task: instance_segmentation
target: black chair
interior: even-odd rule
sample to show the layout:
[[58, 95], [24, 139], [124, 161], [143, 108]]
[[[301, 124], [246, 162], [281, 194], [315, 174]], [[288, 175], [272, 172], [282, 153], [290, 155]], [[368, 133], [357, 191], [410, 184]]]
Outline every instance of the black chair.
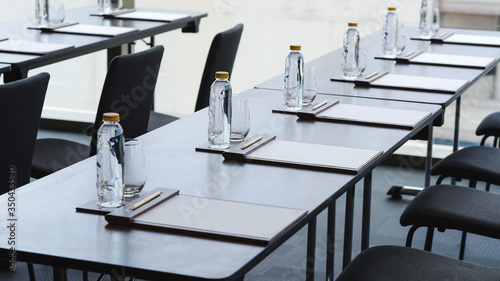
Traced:
[[111, 61], [104, 84], [94, 124], [90, 146], [62, 139], [40, 139], [36, 141], [31, 174], [35, 178], [40, 178], [80, 161], [96, 153], [97, 132], [102, 122], [102, 114], [111, 111], [120, 113], [120, 123], [123, 128], [126, 137], [132, 138], [146, 133], [149, 120], [149, 114], [151, 110], [153, 97], [160, 65], [164, 50], [164, 46], [157, 46], [139, 53], [117, 56]]
[[[484, 191], [462, 186], [450, 185], [438, 185], [425, 188], [410, 202], [400, 218], [400, 224], [403, 226], [412, 226], [407, 237], [406, 246], [411, 247], [414, 233], [420, 227], [428, 227], [424, 250], [431, 251], [434, 229], [444, 232], [447, 229], [453, 229], [493, 238], [500, 239], [500, 195], [491, 193]], [[462, 260], [464, 256], [465, 239], [466, 235], [462, 235], [462, 241], [459, 258]]]
[[[478, 181], [486, 182], [486, 191], [490, 190], [490, 184], [500, 185], [500, 170], [497, 168], [500, 167], [500, 149], [496, 148], [499, 144], [500, 130], [500, 111], [489, 115], [482, 121], [476, 130], [476, 135], [483, 136], [479, 146], [467, 147], [454, 152], [440, 161], [431, 168], [431, 175], [439, 176], [436, 184], [441, 185], [444, 179], [449, 178], [459, 181], [465, 179], [469, 181], [469, 187], [475, 188]], [[466, 232], [465, 230], [462, 235], [459, 259], [463, 259], [465, 254]], [[493, 147], [489, 147], [485, 146], [487, 139], [493, 136]], [[428, 236], [432, 236], [432, 230], [428, 229]], [[454, 212], [450, 208], [449, 212]], [[461, 205], [455, 205], [458, 207]]]
[[336, 280], [341, 281], [441, 281], [448, 280], [461, 281], [479, 280], [484, 281], [496, 281], [500, 280], [500, 269], [481, 266], [416, 249], [397, 246], [376, 246], [368, 249], [360, 253], [343, 271]]
[[15, 173], [15, 181], [11, 183], [18, 187], [30, 182], [30, 172], [36, 138], [39, 127], [41, 113], [48, 84], [50, 76], [48, 73], [40, 73], [40, 74], [24, 79], [6, 84], [0, 85], [0, 114], [2, 120], [0, 127], [3, 135], [0, 139], [0, 147], [2, 151], [0, 159], [0, 166], [2, 170], [2, 181], [0, 181], [0, 194], [7, 192], [9, 188], [8, 176]]
[[[500, 161], [500, 150], [494, 148], [500, 146], [499, 137], [500, 139], [500, 112], [489, 114], [480, 124], [476, 130], [476, 135], [483, 136], [479, 146], [473, 147], [468, 147], [455, 152], [438, 162], [431, 170], [431, 174], [440, 176], [437, 182], [438, 185], [446, 178], [450, 177], [458, 180], [467, 179], [471, 182], [468, 186], [475, 187], [478, 180], [486, 182], [486, 190], [489, 191], [490, 183], [500, 185], [500, 172], [495, 169]], [[486, 142], [489, 137], [493, 137], [493, 147], [485, 147]]]
[[[210, 87], [214, 80], [215, 72], [223, 70], [229, 72], [231, 75], [243, 28], [243, 24], [238, 24], [230, 29], [216, 35], [213, 40], [208, 54], [199, 90], [195, 108], [195, 112], [208, 106], [210, 93]], [[156, 129], [178, 119], [178, 118], [168, 115], [152, 111], [151, 114], [149, 127], [149, 131]]]
[[[17, 188], [30, 182], [30, 172], [35, 142], [39, 126], [42, 109], [50, 76], [48, 73], [40, 73], [40, 74], [21, 80], [0, 85], [0, 117], [2, 121], [0, 124], [0, 131], [3, 132], [0, 142], [0, 167], [2, 171], [2, 179], [0, 182], [0, 194], [4, 194], [13, 188]], [[2, 258], [0, 261], [0, 269], [8, 268], [8, 262]]]

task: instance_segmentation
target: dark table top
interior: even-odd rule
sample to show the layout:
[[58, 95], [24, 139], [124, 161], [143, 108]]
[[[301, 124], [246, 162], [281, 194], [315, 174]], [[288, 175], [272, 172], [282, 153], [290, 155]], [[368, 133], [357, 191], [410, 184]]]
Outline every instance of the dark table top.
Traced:
[[[355, 87], [353, 83], [343, 82], [333, 82], [329, 79], [341, 75], [342, 50], [340, 48], [321, 57], [310, 61], [306, 58], [305, 63], [316, 66], [317, 93], [380, 99], [407, 101], [437, 104], [446, 107], [458, 97], [480, 78], [492, 69], [496, 64], [484, 70], [476, 69], [410, 64], [397, 64], [393, 61], [376, 59], [373, 57], [381, 55], [381, 42], [382, 38], [381, 30], [361, 39], [367, 55], [367, 67], [364, 73], [369, 74], [375, 71], [385, 71], [396, 74], [443, 78], [468, 80], [470, 85], [454, 95], [417, 91], [374, 88]], [[428, 41], [410, 40], [411, 36], [417, 36], [417, 28], [410, 28], [406, 27], [407, 45], [403, 54], [413, 50], [421, 50], [425, 52], [460, 55], [500, 58], [500, 47], [489, 47], [448, 44], [432, 44]], [[255, 86], [257, 88], [283, 90], [283, 74]], [[439, 32], [445, 31], [466, 34], [500, 36], [500, 32], [454, 29], [443, 29]], [[303, 46], [304, 50], [308, 46]]]
[[[249, 96], [251, 115], [251, 135], [267, 133], [276, 135], [278, 139], [312, 143], [381, 150], [385, 154], [360, 174], [355, 175], [227, 161], [219, 154], [195, 152], [195, 148], [206, 142], [208, 118], [206, 109], [200, 111], [140, 137], [145, 147], [147, 174], [145, 191], [160, 187], [179, 189], [182, 194], [308, 210], [309, 214], [293, 228], [267, 247], [257, 246], [113, 226], [108, 226], [102, 216], [74, 212], [75, 207], [96, 198], [96, 187], [95, 156], [18, 189], [16, 193], [18, 206], [17, 258], [21, 260], [100, 272], [108, 272], [112, 269], [142, 278], [158, 279], [192, 280], [207, 279], [234, 280], [241, 277], [369, 172], [413, 135], [441, 114], [441, 107], [437, 105], [343, 97], [339, 97], [341, 102], [390, 108], [421, 110], [433, 113], [419, 128], [412, 130], [393, 129], [335, 123], [300, 121], [293, 115], [271, 113], [271, 109], [282, 104], [282, 96], [278, 91], [253, 89], [242, 93]], [[192, 205], [195, 210], [203, 211], [203, 200]], [[0, 206], [7, 206], [7, 194], [0, 196]], [[0, 244], [0, 252], [2, 256], [7, 250], [4, 244]], [[0, 221], [6, 221], [6, 212], [0, 212]]]
[[[140, 31], [112, 37], [67, 34], [55, 33], [43, 33], [38, 30], [29, 30], [28, 27], [33, 26], [32, 19], [26, 18], [0, 23], [0, 37], [7, 37], [13, 39], [37, 42], [53, 43], [75, 45], [75, 48], [65, 50], [41, 56], [26, 55], [18, 54], [0, 53], [0, 62], [5, 63], [11, 63], [13, 70], [20, 69], [24, 71], [93, 52], [118, 46], [140, 39], [177, 29], [181, 29], [185, 32], [198, 32], [198, 25], [201, 18], [206, 17], [207, 13], [202, 12], [182, 11], [164, 11], [170, 13], [179, 13], [188, 14], [192, 17], [177, 20], [169, 23], [165, 22], [134, 20], [107, 19], [102, 17], [94, 16], [89, 15], [97, 12], [97, 5], [68, 10], [66, 11], [65, 22], [78, 22], [82, 24], [129, 27], [135, 28]], [[151, 11], [160, 12], [163, 10], [151, 9], [142, 9], [138, 8], [139, 11]]]

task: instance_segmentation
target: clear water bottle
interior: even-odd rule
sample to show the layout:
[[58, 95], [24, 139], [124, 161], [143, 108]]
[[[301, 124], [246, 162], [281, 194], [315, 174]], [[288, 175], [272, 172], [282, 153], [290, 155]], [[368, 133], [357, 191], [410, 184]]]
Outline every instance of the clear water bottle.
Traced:
[[398, 16], [396, 12], [396, 7], [389, 7], [388, 12], [385, 17], [383, 28], [383, 56], [389, 58], [395, 58], [397, 54], [398, 50]]
[[48, 10], [49, 9], [48, 2], [47, 0], [35, 0], [35, 15], [34, 19], [36, 28], [37, 27], [48, 27], [49, 25]]
[[229, 76], [229, 72], [219, 71], [215, 75], [216, 79], [211, 86], [208, 116], [209, 114], [208, 139], [208, 144], [210, 148], [219, 149], [226, 149], [230, 147], [231, 119], [232, 112], [231, 108], [232, 90], [231, 86], [228, 80]]
[[303, 90], [304, 76], [303, 70], [304, 66], [304, 59], [302, 54], [300, 45], [290, 45], [290, 52], [286, 58], [285, 63], [284, 86], [284, 109], [291, 111], [298, 111], [302, 109]]
[[422, 0], [422, 2], [420, 10], [420, 16], [419, 29], [421, 38], [427, 39], [431, 38], [434, 34], [433, 33], [432, 27], [433, 19], [433, 0]]
[[342, 67], [342, 78], [349, 80], [353, 80], [358, 77], [359, 57], [359, 47], [360, 35], [357, 29], [357, 23], [348, 23], [348, 28], [344, 34], [343, 43], [343, 50], [342, 54], [343, 58]]
[[103, 116], [103, 124], [99, 129], [97, 137], [97, 204], [102, 207], [119, 207], [123, 205], [124, 201], [124, 140], [123, 130], [119, 122], [119, 113], [105, 113]]

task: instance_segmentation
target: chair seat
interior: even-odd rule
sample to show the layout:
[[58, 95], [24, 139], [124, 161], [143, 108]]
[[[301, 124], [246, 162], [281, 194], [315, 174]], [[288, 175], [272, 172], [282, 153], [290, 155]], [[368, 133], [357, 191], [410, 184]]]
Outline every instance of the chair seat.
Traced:
[[338, 278], [337, 281], [425, 281], [434, 280], [438, 281], [447, 280], [461, 281], [480, 280], [484, 281], [493, 280], [497, 281], [500, 280], [500, 269], [481, 266], [420, 250], [411, 248], [396, 246], [377, 246], [366, 250], [360, 253], [345, 269]]
[[490, 136], [500, 136], [500, 112], [495, 112], [485, 117], [476, 130], [476, 135], [481, 136], [481, 135]]
[[148, 126], [148, 131], [151, 131], [174, 121], [178, 120], [179, 118], [173, 116], [151, 111], [150, 114]]
[[456, 151], [440, 161], [432, 167], [431, 172], [432, 175], [442, 175], [446, 177], [454, 177], [458, 179], [471, 179], [479, 181], [487, 182], [499, 185], [500, 183], [500, 149], [491, 147], [477, 146], [469, 147]]
[[500, 239], [500, 195], [495, 194], [467, 187], [450, 185], [439, 185], [425, 188], [411, 201], [401, 216], [400, 220], [401, 226], [407, 226], [412, 225], [416, 226], [433, 227], [440, 229], [455, 229], [490, 237]]
[[89, 157], [89, 153], [90, 147], [86, 145], [66, 140], [49, 138], [47, 139], [40, 139], [36, 140], [31, 172], [31, 177], [36, 178], [40, 178], [62, 169], [68, 166], [76, 163]]

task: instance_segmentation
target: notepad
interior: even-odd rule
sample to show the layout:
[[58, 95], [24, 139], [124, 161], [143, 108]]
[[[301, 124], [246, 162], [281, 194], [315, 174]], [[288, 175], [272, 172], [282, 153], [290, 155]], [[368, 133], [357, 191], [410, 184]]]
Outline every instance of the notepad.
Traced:
[[455, 44], [472, 45], [483, 46], [500, 47], [500, 36], [496, 36], [474, 35], [464, 34], [449, 32], [444, 32], [435, 35], [431, 38], [411, 37], [412, 40], [423, 40], [430, 41], [434, 43], [446, 43]]
[[340, 103], [310, 118], [316, 120], [352, 123], [352, 124], [369, 125], [392, 128], [409, 129], [413, 129], [419, 126], [425, 119], [431, 115], [431, 112], [412, 110], [407, 110], [377, 107], [348, 104], [344, 104]]
[[73, 25], [54, 29], [50, 32], [59, 33], [77, 34], [84, 35], [91, 35], [100, 36], [113, 37], [133, 32], [137, 32], [139, 30], [135, 28], [112, 26], [91, 25], [83, 24]]
[[443, 40], [446, 43], [466, 44], [477, 45], [492, 46], [496, 46], [500, 47], [500, 36], [485, 36], [477, 35], [457, 34], [456, 33], [451, 36]]
[[115, 14], [114, 18], [121, 19], [137, 20], [156, 21], [169, 22], [189, 17], [191, 16], [187, 14], [169, 13], [149, 12], [139, 11], [135, 11], [133, 12], [116, 15]]
[[374, 86], [394, 88], [405, 89], [410, 89], [432, 91], [438, 92], [453, 93], [457, 92], [467, 85], [468, 81], [466, 80], [439, 78], [430, 77], [414, 76], [394, 74], [387, 74], [374, 81], [370, 82], [370, 85]]
[[375, 57], [378, 59], [386, 59], [395, 60], [399, 63], [420, 64], [442, 66], [458, 67], [473, 68], [483, 69], [487, 68], [493, 64], [498, 60], [492, 57], [467, 56], [463, 55], [456, 55], [421, 52], [412, 51], [405, 54], [401, 54], [395, 58]]
[[228, 160], [236, 160], [259, 163], [270, 164], [287, 167], [293, 167], [306, 169], [321, 170], [353, 174], [357, 174], [382, 155], [383, 151], [355, 148], [325, 145], [290, 141], [278, 140], [274, 137], [267, 136], [260, 142], [251, 147], [248, 151], [242, 150], [237, 147], [232, 147], [230, 150], [223, 153], [224, 158]]
[[74, 45], [73, 45], [46, 43], [35, 42], [18, 40], [8, 39], [10, 40], [0, 41], [0, 52], [17, 53], [21, 54], [40, 55], [44, 55], [64, 50], [74, 48]]
[[152, 206], [145, 206], [144, 210], [138, 209], [128, 213], [121, 209], [117, 209], [104, 217], [111, 224], [115, 224], [164, 231], [168, 233], [174, 233], [185, 234], [198, 237], [204, 237], [255, 244], [265, 246], [272, 242], [306, 215], [307, 211], [303, 210], [256, 204], [184, 195], [175, 195]]
[[495, 58], [489, 57], [467, 56], [459, 55], [437, 54], [433, 53], [423, 53], [410, 60], [410, 61], [414, 63], [433, 64], [453, 66], [475, 67], [486, 68], [495, 62], [496, 60]]

